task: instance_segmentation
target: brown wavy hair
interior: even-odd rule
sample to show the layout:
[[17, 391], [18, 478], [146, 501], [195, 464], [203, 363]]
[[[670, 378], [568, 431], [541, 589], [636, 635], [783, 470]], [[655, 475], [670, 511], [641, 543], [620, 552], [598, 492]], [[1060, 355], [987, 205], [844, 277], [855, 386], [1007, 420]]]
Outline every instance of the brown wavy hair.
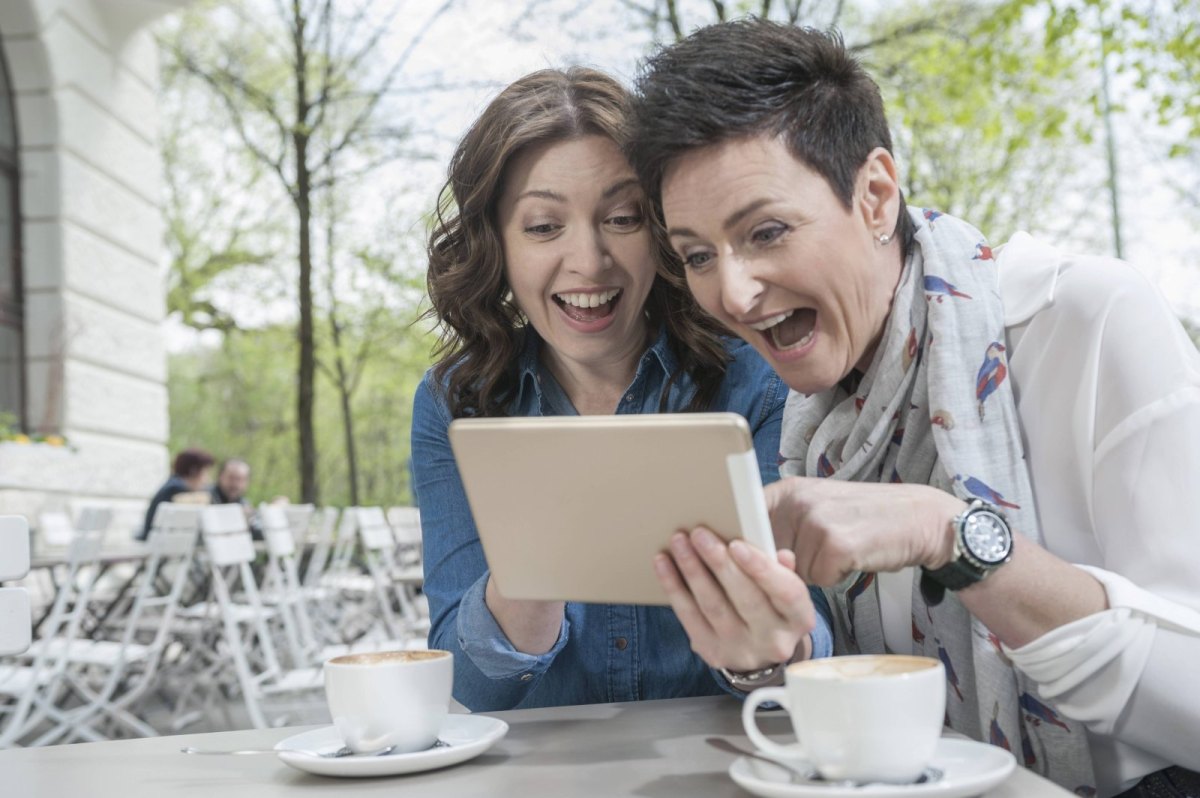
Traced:
[[[449, 164], [447, 182], [439, 193], [428, 249], [427, 287], [432, 306], [422, 318], [435, 319], [440, 330], [433, 371], [437, 386], [447, 385], [446, 399], [452, 416], [503, 416], [517, 389], [517, 360], [527, 334], [535, 334], [514, 302], [505, 276], [502, 240], [495, 214], [508, 164], [528, 147], [593, 135], [606, 136], [623, 149], [627, 143], [626, 125], [630, 109], [630, 95], [614, 78], [596, 70], [574, 66], [566, 70], [546, 69], [529, 74], [504, 89], [487, 107], [461, 140]], [[725, 331], [694, 302], [683, 279], [665, 268], [672, 255], [660, 224], [647, 213], [658, 269], [645, 306], [651, 330], [666, 326], [669, 342], [679, 366], [663, 393], [659, 411], [664, 411], [670, 387], [681, 374], [688, 374], [698, 389], [687, 410], [707, 410], [717, 391], [729, 358], [721, 339]]]

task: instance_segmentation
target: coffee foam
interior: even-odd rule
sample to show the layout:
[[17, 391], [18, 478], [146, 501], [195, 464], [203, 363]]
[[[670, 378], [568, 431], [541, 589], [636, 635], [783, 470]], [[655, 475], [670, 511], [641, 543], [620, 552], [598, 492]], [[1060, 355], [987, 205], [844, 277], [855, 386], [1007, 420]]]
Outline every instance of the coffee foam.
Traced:
[[788, 674], [797, 678], [845, 681], [870, 678], [893, 677], [925, 670], [936, 667], [939, 662], [930, 658], [898, 655], [869, 655], [857, 656], [834, 657], [797, 663], [788, 668]]
[[360, 665], [365, 666], [400, 663], [412, 663], [439, 659], [449, 656], [449, 652], [438, 650], [405, 650], [399, 651], [368, 652], [338, 656], [329, 660], [329, 664], [336, 665]]

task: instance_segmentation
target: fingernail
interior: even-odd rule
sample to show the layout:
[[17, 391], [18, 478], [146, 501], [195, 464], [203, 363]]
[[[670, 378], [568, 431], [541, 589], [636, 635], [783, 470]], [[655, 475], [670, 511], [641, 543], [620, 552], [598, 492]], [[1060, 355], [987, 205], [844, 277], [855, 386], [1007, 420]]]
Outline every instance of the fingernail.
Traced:
[[711, 550], [715, 548], [720, 544], [715, 534], [704, 528], [696, 528], [692, 534], [692, 541], [697, 546], [707, 550]]
[[734, 539], [729, 546], [732, 557], [740, 564], [746, 564], [752, 560], [752, 554], [750, 548], [745, 542], [739, 539]]
[[661, 576], [669, 576], [671, 565], [667, 555], [660, 553], [653, 558], [653, 567], [657, 574]]

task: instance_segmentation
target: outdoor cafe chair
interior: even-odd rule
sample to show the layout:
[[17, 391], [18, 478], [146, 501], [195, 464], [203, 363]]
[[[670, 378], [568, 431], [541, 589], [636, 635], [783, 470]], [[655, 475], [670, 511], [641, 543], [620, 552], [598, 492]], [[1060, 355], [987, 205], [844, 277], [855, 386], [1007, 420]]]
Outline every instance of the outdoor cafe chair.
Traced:
[[159, 733], [130, 709], [153, 688], [167, 646], [174, 640], [174, 621], [180, 598], [188, 581], [198, 533], [199, 507], [164, 503], [158, 507], [147, 542], [147, 556], [138, 572], [138, 582], [128, 611], [119, 621], [122, 630], [116, 639], [73, 639], [57, 636], [37, 641], [30, 651], [35, 654], [43, 651], [70, 663], [64, 675], [71, 690], [83, 703], [70, 712], [68, 718], [40, 737], [40, 742], [109, 739], [122, 733], [153, 737]]
[[310, 591], [320, 587], [320, 581], [330, 561], [339, 514], [337, 508], [326, 507], [314, 511], [309, 521], [309, 528], [312, 545], [312, 550], [303, 574], [303, 586]]
[[296, 540], [284, 508], [264, 504], [259, 510], [259, 519], [268, 552], [268, 560], [260, 593], [262, 601], [277, 608], [282, 622], [291, 662], [294, 667], [310, 665], [316, 660], [319, 646], [314, 633], [314, 625], [298, 571]]
[[[62, 724], [70, 725], [69, 702], [72, 697], [66, 678], [66, 672], [71, 663], [63, 648], [43, 648], [31, 656], [0, 659], [0, 696], [9, 699], [0, 708], [0, 749], [22, 744], [49, 724], [52, 737]], [[97, 562], [104, 534], [101, 529], [77, 531], [68, 545], [66, 572], [58, 587], [51, 606], [40, 628], [38, 640], [59, 639], [69, 644], [79, 638], [99, 568]], [[41, 741], [35, 737], [34, 745]]]
[[[251, 565], [256, 557], [253, 542], [241, 507], [234, 505], [215, 505], [203, 508], [201, 515], [202, 540], [209, 562], [221, 633], [216, 665], [231, 664], [252, 724], [256, 728], [268, 728], [287, 721], [286, 711], [323, 706], [323, 682], [320, 668], [285, 668], [277, 653], [268, 620], [273, 613], [263, 606]], [[205, 675], [219, 680], [224, 675], [218, 667]], [[241, 602], [234, 601], [235, 589]]]

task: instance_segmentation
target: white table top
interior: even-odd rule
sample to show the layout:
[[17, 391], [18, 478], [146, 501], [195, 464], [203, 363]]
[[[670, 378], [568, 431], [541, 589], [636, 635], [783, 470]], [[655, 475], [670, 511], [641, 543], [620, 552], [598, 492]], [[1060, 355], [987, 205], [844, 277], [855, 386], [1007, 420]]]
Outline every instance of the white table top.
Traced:
[[[704, 743], [707, 736], [723, 736], [742, 748], [751, 748], [740, 727], [740, 702], [728, 696], [489, 713], [510, 723], [508, 736], [483, 755], [456, 767], [414, 775], [372, 779], [337, 779], [314, 776], [290, 768], [271, 755], [215, 757], [182, 755], [181, 746], [224, 749], [268, 746], [297, 732], [298, 728], [228, 732], [0, 751], [0, 794], [24, 798], [60, 798], [67, 795], [94, 798], [183, 798], [269, 798], [387, 796], [558, 798], [635, 795], [647, 798], [745, 798], [745, 794], [726, 774], [735, 757]], [[1005, 783], [988, 794], [988, 798], [1055, 798], [1070, 794], [1019, 766]], [[780, 714], [759, 718], [765, 732], [784, 732], [788, 719]]]

